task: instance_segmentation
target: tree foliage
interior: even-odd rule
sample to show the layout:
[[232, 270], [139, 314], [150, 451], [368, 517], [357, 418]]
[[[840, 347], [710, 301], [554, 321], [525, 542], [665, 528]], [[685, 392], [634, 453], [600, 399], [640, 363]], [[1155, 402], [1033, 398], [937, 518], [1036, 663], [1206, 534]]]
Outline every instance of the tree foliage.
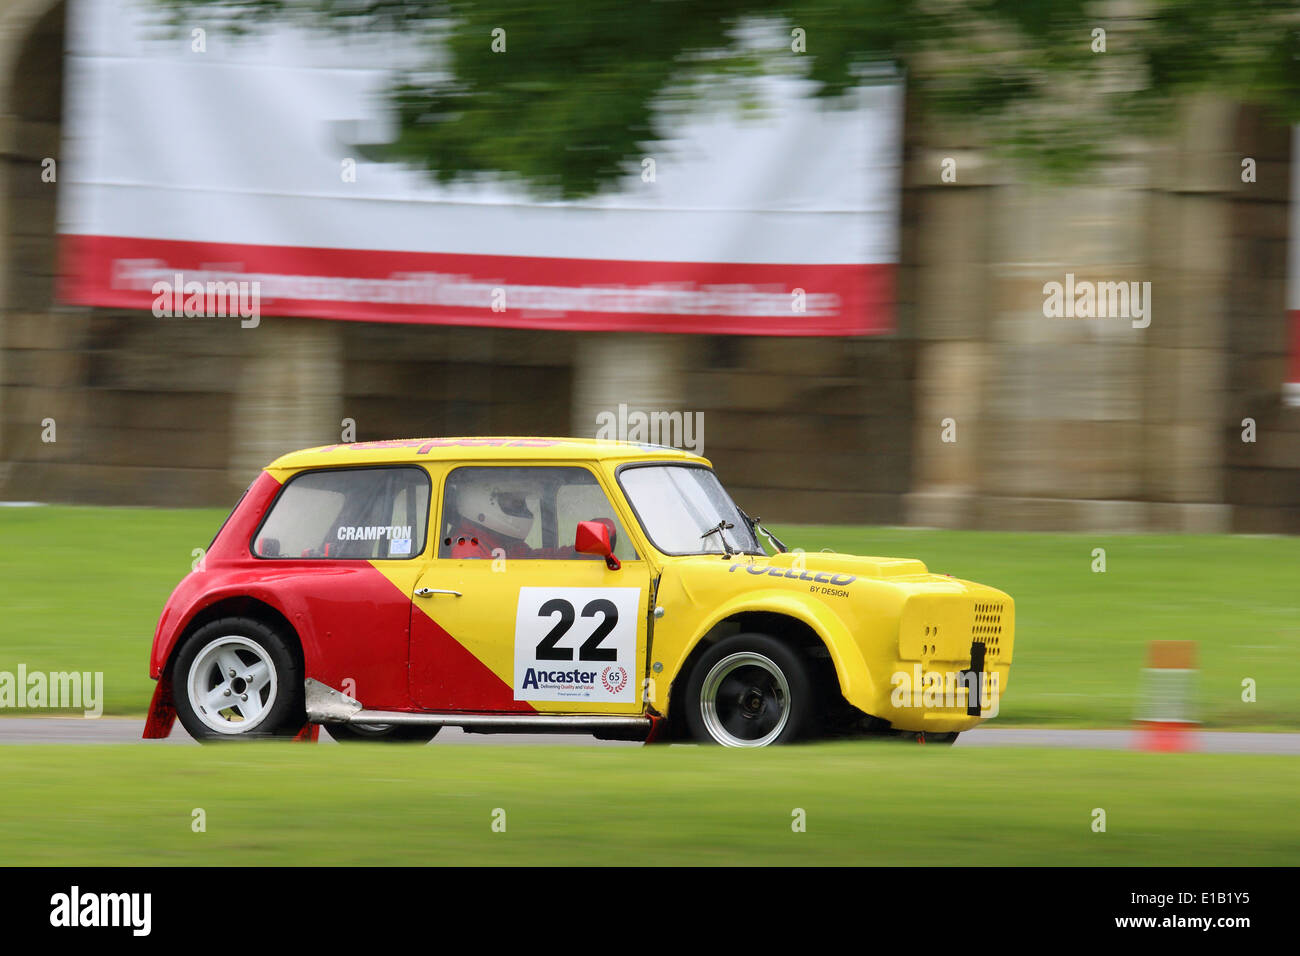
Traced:
[[[813, 80], [815, 95], [832, 99], [861, 84], [903, 76], [916, 103], [933, 126], [955, 121], [978, 128], [982, 141], [1028, 160], [1044, 171], [1070, 173], [1165, 121], [1179, 96], [1208, 89], [1269, 106], [1280, 121], [1300, 121], [1300, 14], [1292, 0], [1150, 0], [1126, 5], [1075, 0], [652, 0], [284, 0], [159, 0], [180, 27], [199, 21], [245, 32], [284, 19], [327, 29], [416, 33], [429, 43], [428, 69], [400, 76], [391, 91], [401, 129], [387, 156], [423, 167], [443, 181], [489, 173], [518, 177], [539, 194], [573, 198], [597, 192], [634, 168], [670, 133], [672, 113], [723, 95], [744, 102], [748, 80], [766, 73], [797, 72]], [[504, 52], [493, 51], [495, 30], [504, 30]], [[795, 30], [802, 31], [805, 47], [798, 52]], [[1098, 49], [1097, 29], [1104, 31], [1104, 52]]]

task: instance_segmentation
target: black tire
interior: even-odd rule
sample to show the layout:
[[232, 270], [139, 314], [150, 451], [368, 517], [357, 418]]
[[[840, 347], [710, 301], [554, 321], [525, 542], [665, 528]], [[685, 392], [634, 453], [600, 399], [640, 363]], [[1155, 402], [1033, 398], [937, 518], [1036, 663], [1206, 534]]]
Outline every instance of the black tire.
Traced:
[[341, 743], [363, 742], [367, 741], [393, 743], [425, 744], [432, 740], [441, 728], [437, 726], [384, 724], [380, 725], [352, 724], [327, 724], [322, 725], [328, 734], [335, 740]]
[[[303, 672], [297, 656], [284, 636], [262, 622], [236, 616], [207, 623], [188, 638], [175, 657], [172, 670], [173, 697], [178, 718], [189, 734], [201, 742], [294, 736], [305, 724]], [[230, 701], [231, 707], [223, 711], [209, 710], [191, 691], [192, 684], [200, 696], [204, 690], [218, 696], [220, 702]], [[225, 666], [214, 659], [226, 650], [234, 656], [226, 659], [241, 664], [235, 677], [221, 673]], [[243, 678], [263, 674], [261, 665], [273, 676], [274, 682], [248, 684]], [[258, 714], [245, 718], [241, 712], [245, 702], [251, 703], [253, 696], [262, 707]], [[247, 730], [239, 727], [246, 722], [253, 724]], [[215, 724], [225, 726], [225, 731], [216, 729]]]
[[769, 636], [755, 632], [727, 637], [705, 651], [692, 669], [686, 685], [686, 723], [692, 737], [701, 742], [739, 747], [789, 743], [815, 734], [815, 698], [810, 666], [797, 650]]

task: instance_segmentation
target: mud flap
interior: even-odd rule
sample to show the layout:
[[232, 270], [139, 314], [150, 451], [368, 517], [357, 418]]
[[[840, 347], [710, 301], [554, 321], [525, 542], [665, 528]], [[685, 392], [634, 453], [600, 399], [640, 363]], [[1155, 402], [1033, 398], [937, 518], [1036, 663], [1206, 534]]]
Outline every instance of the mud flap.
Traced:
[[307, 723], [292, 739], [296, 742], [318, 742], [320, 731], [320, 724]]
[[974, 641], [971, 647], [971, 664], [970, 669], [962, 672], [960, 676], [968, 690], [968, 697], [967, 716], [981, 716], [982, 708], [981, 692], [986, 651], [986, 644], [981, 641]]
[[645, 745], [667, 742], [668, 730], [667, 723], [667, 719], [654, 714], [649, 714], [651, 722], [650, 729], [644, 740]]
[[177, 717], [172, 695], [172, 689], [170, 677], [164, 673], [158, 680], [149, 708], [142, 739], [165, 739], [170, 735]]

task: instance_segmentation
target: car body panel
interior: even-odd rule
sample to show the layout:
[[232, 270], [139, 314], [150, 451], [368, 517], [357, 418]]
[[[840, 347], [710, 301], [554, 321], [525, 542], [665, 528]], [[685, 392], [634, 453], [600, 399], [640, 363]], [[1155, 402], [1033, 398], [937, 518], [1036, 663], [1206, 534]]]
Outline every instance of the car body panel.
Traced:
[[[721, 622], [743, 612], [777, 612], [807, 624], [822, 641], [832, 658], [843, 697], [860, 711], [889, 721], [896, 729], [955, 733], [976, 726], [982, 718], [966, 714], [967, 698], [959, 692], [950, 707], [925, 707], [920, 693], [929, 674], [959, 673], [970, 664], [972, 640], [984, 636], [983, 605], [1002, 605], [1002, 630], [997, 634], [999, 653], [988, 658], [988, 672], [998, 674], [998, 692], [1005, 692], [1014, 636], [1014, 607], [1010, 597], [995, 589], [926, 571], [920, 561], [826, 553], [807, 554], [788, 552], [769, 557], [735, 556], [728, 560], [715, 556], [672, 558], [662, 576], [657, 603], [665, 612], [655, 625], [652, 660], [663, 665], [662, 674], [677, 675], [697, 644]], [[914, 665], [921, 665], [921, 683], [900, 702], [895, 675], [903, 673], [915, 685]], [[667, 713], [670, 680], [655, 682], [654, 708]]]

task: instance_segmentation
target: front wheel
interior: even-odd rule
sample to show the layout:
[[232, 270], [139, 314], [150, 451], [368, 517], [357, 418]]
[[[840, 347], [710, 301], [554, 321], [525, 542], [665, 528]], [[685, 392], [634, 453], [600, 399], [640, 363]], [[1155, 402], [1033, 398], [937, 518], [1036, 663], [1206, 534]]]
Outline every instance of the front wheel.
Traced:
[[342, 743], [362, 741], [380, 741], [384, 742], [422, 744], [430, 742], [441, 728], [436, 726], [397, 724], [324, 724], [325, 731], [335, 740]]
[[226, 618], [211, 622], [198, 629], [178, 652], [173, 668], [173, 683], [176, 712], [183, 726], [196, 740], [207, 741], [292, 736], [305, 724], [302, 669], [286, 640], [279, 633], [259, 621], [245, 618]]
[[732, 747], [760, 747], [776, 743], [787, 743], [813, 733], [814, 714], [813, 683], [807, 663], [794, 649], [764, 634], [738, 634], [723, 640], [707, 650], [694, 667], [687, 684], [686, 722], [693, 737], [703, 742]]

